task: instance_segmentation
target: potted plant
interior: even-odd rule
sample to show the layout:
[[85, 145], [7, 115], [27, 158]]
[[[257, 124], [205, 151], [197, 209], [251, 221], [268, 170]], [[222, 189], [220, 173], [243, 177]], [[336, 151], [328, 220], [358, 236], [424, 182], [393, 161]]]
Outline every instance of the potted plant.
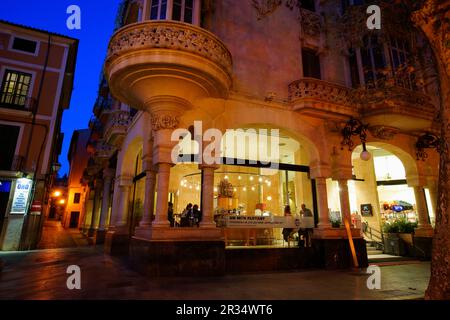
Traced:
[[407, 256], [411, 250], [409, 250], [413, 245], [413, 236], [414, 230], [417, 226], [417, 223], [410, 222], [405, 219], [398, 219], [391, 222], [387, 222], [383, 225], [385, 253], [400, 256]]
[[335, 219], [331, 218], [330, 221], [331, 224], [333, 228], [340, 228], [341, 226], [341, 221], [339, 219]]

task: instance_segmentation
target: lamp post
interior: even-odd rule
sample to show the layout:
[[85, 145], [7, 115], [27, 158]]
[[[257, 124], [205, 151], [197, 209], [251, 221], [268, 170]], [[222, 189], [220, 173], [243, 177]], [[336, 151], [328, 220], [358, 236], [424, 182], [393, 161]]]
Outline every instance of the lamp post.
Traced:
[[368, 161], [371, 159], [371, 155], [368, 151], [366, 146], [367, 136], [367, 130], [369, 126], [368, 124], [363, 124], [359, 119], [351, 118], [345, 125], [341, 132], [343, 139], [341, 143], [342, 149], [347, 145], [350, 151], [354, 148], [354, 143], [352, 140], [352, 136], [359, 136], [363, 147], [363, 151], [361, 152], [360, 157], [363, 161]]

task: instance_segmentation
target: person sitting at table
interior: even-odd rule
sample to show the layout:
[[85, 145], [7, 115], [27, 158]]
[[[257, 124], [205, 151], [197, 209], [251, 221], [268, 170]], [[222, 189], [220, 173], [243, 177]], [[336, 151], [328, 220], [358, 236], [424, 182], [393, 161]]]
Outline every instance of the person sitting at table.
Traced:
[[181, 227], [187, 227], [191, 226], [190, 223], [191, 219], [190, 218], [192, 215], [192, 203], [189, 203], [186, 207], [182, 213], [181, 218], [181, 223], [180, 221]]
[[193, 207], [192, 211], [193, 221], [195, 225], [197, 225], [198, 228], [201, 221], [201, 210], [200, 212], [199, 207], [196, 203]]
[[174, 218], [173, 213], [174, 215], [173, 208], [173, 204], [174, 203], [170, 202], [168, 204], [168, 220], [170, 223], [170, 227], [174, 227]]

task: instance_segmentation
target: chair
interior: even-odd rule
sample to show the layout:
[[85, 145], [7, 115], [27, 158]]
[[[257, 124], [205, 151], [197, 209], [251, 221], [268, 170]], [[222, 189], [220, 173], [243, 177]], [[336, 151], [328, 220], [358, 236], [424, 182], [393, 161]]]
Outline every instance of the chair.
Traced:
[[296, 230], [294, 230], [289, 234], [287, 244], [288, 244], [288, 248], [290, 248], [291, 242], [292, 240], [294, 243], [294, 247], [296, 244], [296, 239], [295, 235], [296, 235], [298, 231]]

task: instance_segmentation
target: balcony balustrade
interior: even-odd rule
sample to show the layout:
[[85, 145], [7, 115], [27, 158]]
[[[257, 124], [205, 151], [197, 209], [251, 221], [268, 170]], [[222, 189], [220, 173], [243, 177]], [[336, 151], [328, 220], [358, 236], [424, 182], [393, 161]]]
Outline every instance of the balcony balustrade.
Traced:
[[145, 106], [155, 97], [167, 96], [180, 98], [190, 103], [197, 99], [210, 97], [223, 98], [227, 96], [231, 83], [232, 61], [231, 54], [223, 43], [213, 34], [203, 29], [193, 25], [174, 21], [147, 21], [128, 25], [118, 30], [113, 36], [109, 45], [108, 55], [105, 65], [105, 69], [113, 95], [123, 102], [141, 109], [149, 109]]
[[293, 105], [294, 110], [307, 114], [316, 115], [325, 114], [329, 115], [334, 113], [342, 115], [353, 116], [357, 114], [357, 111], [354, 107], [352, 93], [352, 89], [333, 83], [312, 78], [303, 78], [290, 84], [288, 88], [289, 96], [289, 100]]
[[372, 88], [362, 88], [353, 91], [354, 101], [360, 111], [363, 121], [374, 126], [385, 125], [407, 131], [424, 130], [430, 128], [437, 114], [437, 110], [431, 101], [431, 97], [419, 91], [415, 91], [393, 84], [386, 83], [385, 85]]
[[110, 117], [106, 123], [104, 132], [103, 141], [107, 144], [118, 147], [122, 143], [132, 119], [129, 111], [121, 110], [115, 110], [110, 113]]
[[95, 151], [94, 156], [100, 163], [111, 158], [116, 150], [116, 148], [108, 144], [103, 140], [101, 140], [96, 142], [95, 147]]
[[289, 102], [293, 105], [293, 109], [302, 113], [318, 116], [323, 115], [329, 117], [334, 115], [359, 117], [372, 126], [387, 126], [406, 131], [424, 130], [431, 126], [437, 111], [430, 97], [421, 92], [412, 90], [393, 84], [386, 83], [382, 86], [367, 88], [353, 89], [317, 79], [303, 78], [290, 84], [288, 89], [289, 95]]

